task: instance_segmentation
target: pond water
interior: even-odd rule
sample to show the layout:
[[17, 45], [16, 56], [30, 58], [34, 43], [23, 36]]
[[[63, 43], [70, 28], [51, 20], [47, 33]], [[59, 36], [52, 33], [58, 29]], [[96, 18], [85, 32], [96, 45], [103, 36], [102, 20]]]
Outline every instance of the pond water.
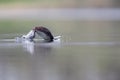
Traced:
[[[18, 43], [14, 41], [0, 41], [0, 80], [120, 80], [120, 25], [119, 21], [112, 21], [108, 22], [104, 21], [90, 21], [92, 22], [84, 21], [79, 21], [70, 26], [70, 22], [65, 23], [63, 22], [59, 22], [59, 25], [54, 25], [58, 27], [55, 27], [56, 31], [52, 28], [53, 33], [63, 33], [61, 34], [56, 34], [62, 36], [61, 41], [57, 42], [49, 43], [43, 43], [39, 42], [31, 43]], [[3, 39], [3, 34], [1, 34], [1, 39]], [[15, 34], [10, 34], [9, 37], [13, 35]], [[62, 24], [61, 28], [58, 26]]]

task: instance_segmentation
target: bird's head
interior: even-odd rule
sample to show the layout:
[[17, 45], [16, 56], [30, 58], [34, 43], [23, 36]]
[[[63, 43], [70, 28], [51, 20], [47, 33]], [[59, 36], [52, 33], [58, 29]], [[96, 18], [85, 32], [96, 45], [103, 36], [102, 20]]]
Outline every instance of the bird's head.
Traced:
[[22, 38], [25, 39], [26, 39], [26, 35], [23, 35]]

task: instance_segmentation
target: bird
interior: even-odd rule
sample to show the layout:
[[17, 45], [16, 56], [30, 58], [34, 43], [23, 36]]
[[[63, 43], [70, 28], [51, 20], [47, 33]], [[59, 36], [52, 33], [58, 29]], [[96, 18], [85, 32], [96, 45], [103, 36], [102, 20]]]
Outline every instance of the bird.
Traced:
[[35, 27], [31, 30], [25, 35], [22, 36], [22, 39], [26, 40], [33, 41], [33, 40], [36, 36], [36, 34], [40, 36], [40, 37], [44, 39], [45, 42], [53, 42], [54, 38], [51, 32], [48, 28], [42, 26], [39, 26]]
[[33, 41], [33, 40], [35, 37], [35, 30], [33, 29], [34, 30], [30, 30], [27, 34], [22, 36], [22, 39], [25, 40]]
[[35, 32], [37, 34], [41, 37], [47, 42], [53, 42], [54, 37], [53, 36], [51, 32], [48, 28], [42, 26], [38, 26], [33, 29]]

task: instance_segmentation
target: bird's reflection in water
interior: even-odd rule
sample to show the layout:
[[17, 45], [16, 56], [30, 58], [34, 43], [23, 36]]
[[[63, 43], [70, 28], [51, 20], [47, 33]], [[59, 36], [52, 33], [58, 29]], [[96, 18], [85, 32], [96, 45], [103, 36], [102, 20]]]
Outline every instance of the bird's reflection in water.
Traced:
[[[54, 55], [54, 51], [53, 47], [55, 46], [49, 45], [52, 43], [46, 43], [40, 42], [42, 43], [38, 42], [25, 42], [27, 43], [23, 43], [23, 44], [24, 51], [25, 49], [28, 53], [32, 54], [32, 56], [28, 56], [27, 59], [28, 60], [24, 60], [28, 63], [23, 65], [26, 65], [28, 70], [23, 71], [25, 74], [25, 72], [30, 74], [28, 74], [28, 79], [32, 80], [36, 79], [34, 80], [40, 80], [38, 79], [43, 80], [48, 80], [48, 78], [52, 78], [51, 79], [55, 77], [56, 76], [58, 76], [57, 70], [53, 68], [57, 68], [56, 67], [54, 63], [52, 63], [52, 59], [54, 58], [53, 53]], [[54, 78], [53, 80], [55, 80]]]
[[25, 42], [22, 42], [23, 47], [25, 50], [31, 54], [34, 54], [34, 47], [35, 43], [33, 42], [27, 41], [23, 41]]
[[49, 42], [40, 41], [34, 42], [36, 41], [29, 41], [27, 40], [22, 42], [23, 46], [24, 49], [28, 52], [33, 55], [33, 54], [42, 53], [44, 54], [42, 55], [47, 55], [45, 54], [50, 53], [51, 49], [54, 47], [60, 47], [61, 40], [59, 39], [58, 39], [54, 40], [54, 41], [49, 43]]
[[[44, 43], [44, 42], [30, 42], [30, 41], [26, 41], [22, 43], [23, 44], [23, 47], [25, 51], [29, 52], [31, 55], [41, 55], [41, 56], [43, 55], [44, 56], [51, 52], [53, 46], [50, 46], [50, 45], [46, 45], [47, 43]], [[39, 54], [40, 52], [41, 54]], [[48, 43], [48, 44], [50, 44]]]

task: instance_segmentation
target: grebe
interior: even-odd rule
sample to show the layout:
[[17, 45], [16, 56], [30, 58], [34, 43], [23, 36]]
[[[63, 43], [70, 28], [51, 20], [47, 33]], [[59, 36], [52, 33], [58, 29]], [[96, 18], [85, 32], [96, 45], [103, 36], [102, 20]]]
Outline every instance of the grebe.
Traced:
[[35, 27], [35, 29], [34, 29], [37, 34], [41, 37], [47, 42], [52, 42], [54, 38], [51, 32], [49, 32], [51, 31], [46, 28], [42, 26], [39, 27]]
[[35, 34], [37, 34], [45, 40], [45, 42], [52, 42], [54, 38], [51, 32], [49, 32], [51, 31], [46, 28], [42, 26], [37, 26], [39, 27], [36, 27], [32, 30], [26, 35], [23, 35], [22, 38], [25, 39], [32, 41], [33, 41], [34, 37], [35, 39]]

